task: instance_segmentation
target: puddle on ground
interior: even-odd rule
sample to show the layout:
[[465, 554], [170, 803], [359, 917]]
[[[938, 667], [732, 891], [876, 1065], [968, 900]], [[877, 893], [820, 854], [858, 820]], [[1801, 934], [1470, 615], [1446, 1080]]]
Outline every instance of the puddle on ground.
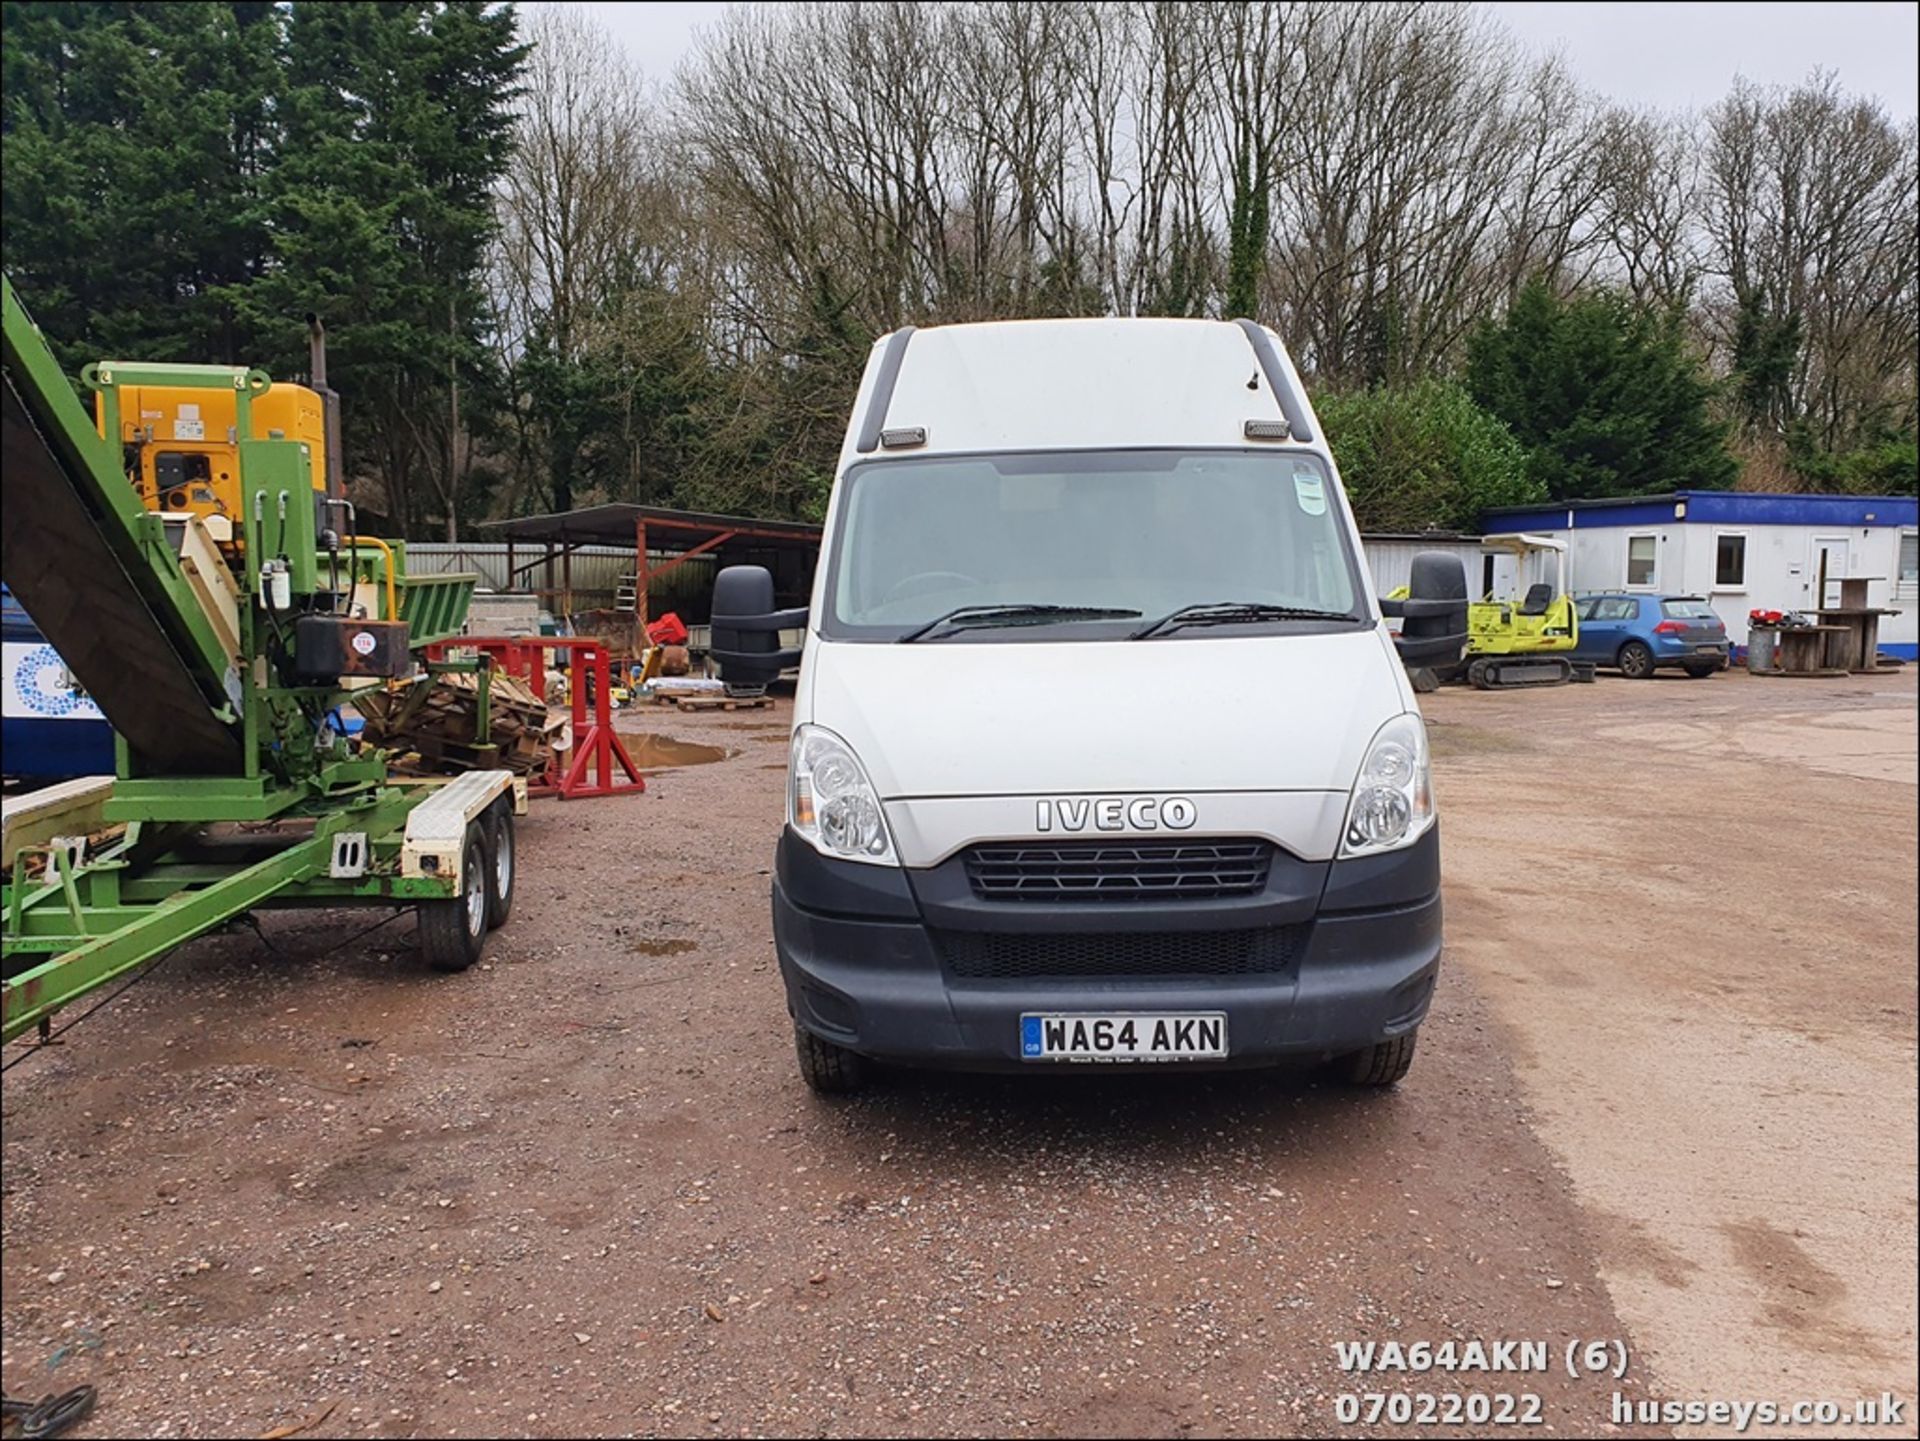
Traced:
[[621, 738], [636, 767], [644, 771], [713, 763], [727, 758], [729, 753], [724, 747], [698, 744], [655, 734], [622, 733]]
[[697, 942], [681, 938], [665, 938], [652, 940], [640, 940], [629, 943], [628, 949], [631, 953], [655, 957], [660, 957], [684, 954], [697, 948]]

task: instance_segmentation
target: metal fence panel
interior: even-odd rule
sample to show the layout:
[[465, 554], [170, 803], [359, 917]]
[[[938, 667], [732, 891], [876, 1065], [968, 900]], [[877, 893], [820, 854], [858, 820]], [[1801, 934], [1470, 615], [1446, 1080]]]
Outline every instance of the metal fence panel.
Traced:
[[[513, 548], [513, 562], [519, 574], [508, 583], [508, 545], [497, 542], [456, 543], [420, 542], [406, 545], [406, 563], [410, 570], [427, 574], [471, 571], [479, 574], [481, 590], [540, 593], [550, 606], [557, 604], [570, 572], [575, 609], [610, 608], [623, 579], [634, 573], [634, 551], [627, 547], [584, 545], [573, 551], [569, 565], [556, 554], [549, 577], [540, 546], [522, 544]], [[704, 596], [712, 587], [714, 563], [710, 556], [697, 556], [654, 578], [649, 590], [654, 615], [671, 608], [676, 597]], [[674, 558], [672, 553], [649, 551], [650, 564], [658, 566]]]

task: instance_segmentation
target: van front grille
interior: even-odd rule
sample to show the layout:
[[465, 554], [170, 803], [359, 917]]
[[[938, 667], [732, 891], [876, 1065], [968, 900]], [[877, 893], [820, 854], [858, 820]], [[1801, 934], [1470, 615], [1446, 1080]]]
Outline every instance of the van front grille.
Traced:
[[1234, 930], [1107, 933], [1014, 933], [935, 931], [933, 940], [954, 976], [969, 979], [1072, 979], [1278, 974], [1290, 968], [1306, 939], [1307, 925]]
[[1261, 839], [1228, 838], [1171, 842], [1070, 841], [1044, 844], [1002, 843], [975, 845], [963, 855], [973, 894], [984, 900], [1056, 902], [1070, 901], [1121, 902], [1161, 900], [1209, 900], [1257, 894], [1265, 888], [1273, 847]]

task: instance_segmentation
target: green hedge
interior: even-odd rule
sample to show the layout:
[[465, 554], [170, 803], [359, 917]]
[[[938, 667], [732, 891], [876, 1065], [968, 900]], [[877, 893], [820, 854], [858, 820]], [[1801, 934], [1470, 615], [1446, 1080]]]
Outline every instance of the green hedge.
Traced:
[[1529, 477], [1525, 451], [1506, 424], [1476, 405], [1460, 384], [1429, 379], [1407, 387], [1384, 388], [1316, 398], [1316, 407], [1362, 530], [1376, 532], [1416, 532], [1432, 528], [1477, 532], [1482, 512], [1490, 507], [1527, 504], [1547, 498], [1544, 486]]

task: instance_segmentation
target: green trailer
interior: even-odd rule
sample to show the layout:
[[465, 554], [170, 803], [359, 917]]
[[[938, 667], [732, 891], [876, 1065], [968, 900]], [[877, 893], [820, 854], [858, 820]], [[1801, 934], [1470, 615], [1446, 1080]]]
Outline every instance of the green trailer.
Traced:
[[[190, 939], [264, 907], [361, 905], [417, 908], [422, 952], [435, 969], [463, 971], [510, 910], [515, 870], [514, 817], [526, 811], [526, 786], [506, 770], [476, 770], [443, 782], [394, 777], [385, 753], [357, 745], [340, 717], [356, 690], [417, 675], [424, 647], [461, 631], [475, 577], [406, 574], [404, 545], [361, 536], [339, 486], [316, 488], [314, 458], [303, 440], [249, 434], [245, 396], [265, 393], [264, 374], [228, 367], [100, 363], [82, 374], [97, 394], [98, 420], [90, 418], [8, 282], [4, 286], [4, 422], [0, 427], [0, 575], [116, 731], [116, 777], [8, 805], [0, 914], [5, 1040], [40, 1025], [65, 1005]], [[217, 515], [149, 508], [130, 476], [118, 410], [121, 390], [142, 385], [241, 401], [233, 440], [235, 505]]]

